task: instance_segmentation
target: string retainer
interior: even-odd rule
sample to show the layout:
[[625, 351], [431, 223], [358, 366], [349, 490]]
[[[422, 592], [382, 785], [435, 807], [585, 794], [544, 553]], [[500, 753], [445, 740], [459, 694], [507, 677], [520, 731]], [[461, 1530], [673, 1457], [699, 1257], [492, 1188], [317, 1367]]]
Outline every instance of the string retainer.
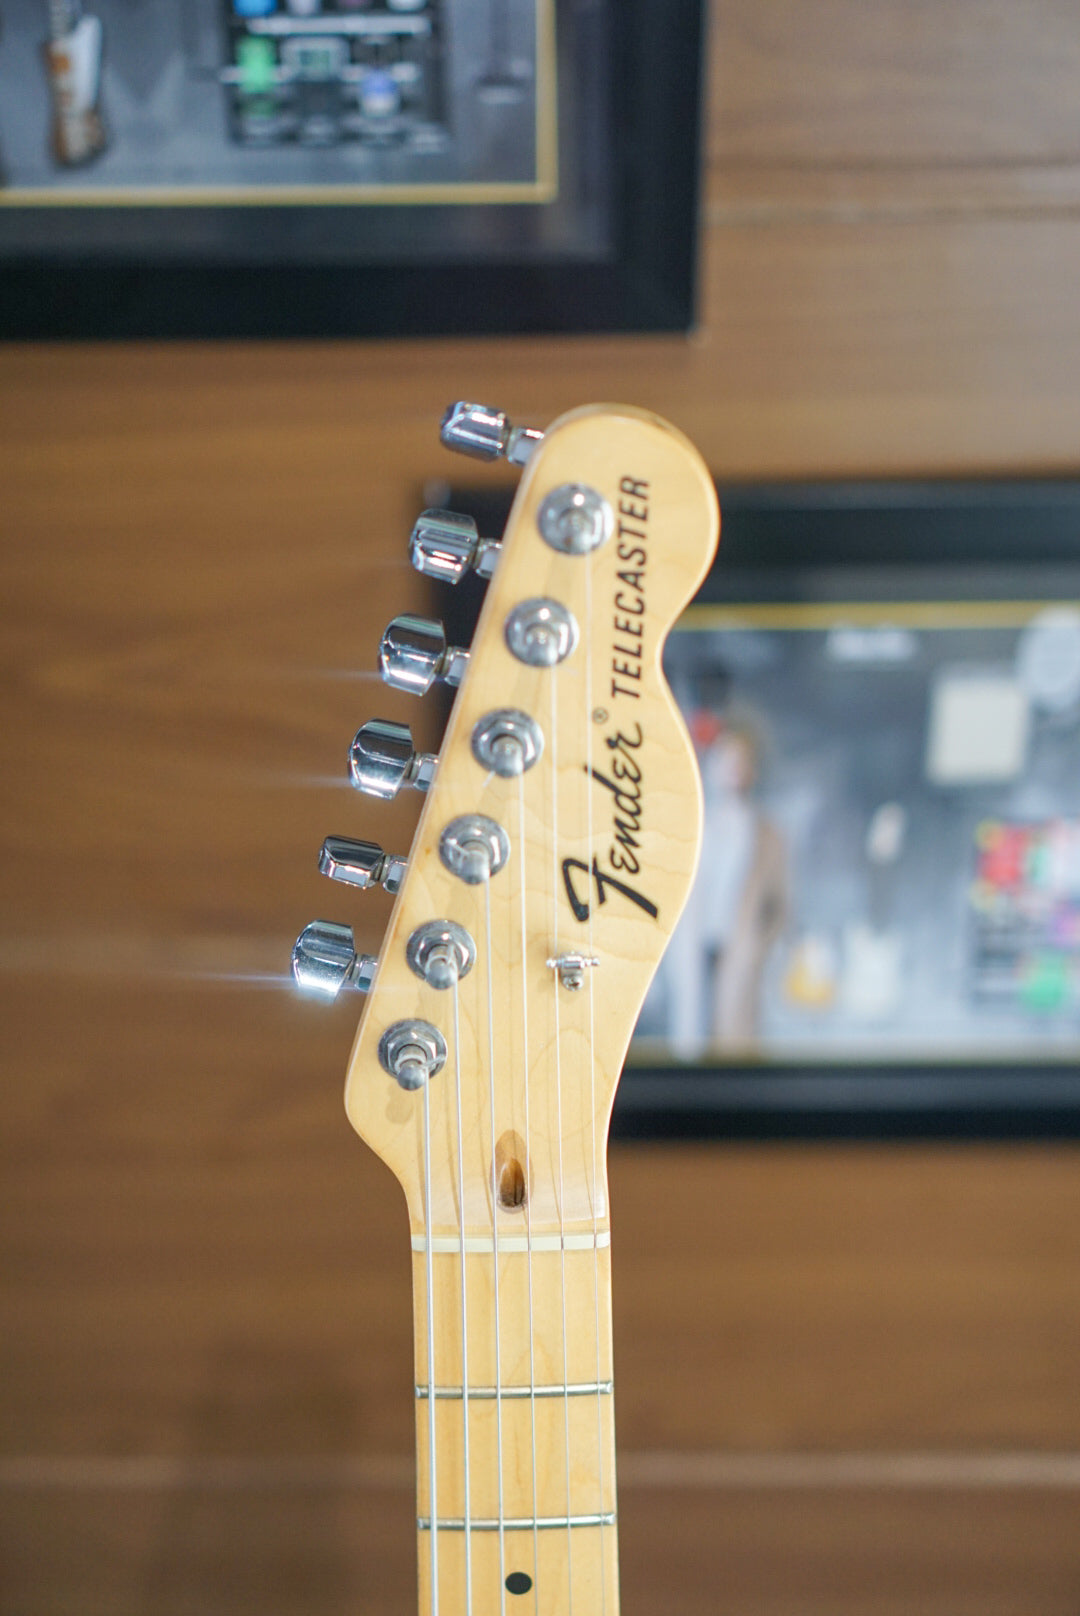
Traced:
[[577, 951], [569, 951], [547, 960], [547, 967], [556, 971], [561, 986], [568, 991], [575, 992], [580, 990], [584, 984], [586, 969], [597, 967], [600, 962], [596, 956], [586, 955]]

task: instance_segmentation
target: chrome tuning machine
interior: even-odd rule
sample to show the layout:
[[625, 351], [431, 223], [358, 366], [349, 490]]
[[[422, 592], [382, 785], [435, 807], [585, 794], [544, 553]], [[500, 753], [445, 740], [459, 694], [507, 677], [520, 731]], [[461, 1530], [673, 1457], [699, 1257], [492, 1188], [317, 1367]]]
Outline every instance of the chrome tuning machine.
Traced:
[[458, 647], [449, 647], [441, 623], [411, 614], [401, 614], [393, 619], [385, 631], [380, 642], [378, 657], [379, 670], [385, 682], [395, 688], [419, 695], [425, 694], [437, 679], [455, 687], [460, 683], [468, 663], [469, 651]]
[[447, 408], [441, 424], [440, 437], [444, 447], [473, 457], [489, 461], [504, 458], [513, 465], [524, 466], [543, 438], [543, 432], [537, 429], [513, 426], [505, 412], [490, 406], [458, 400]]
[[480, 538], [475, 522], [469, 517], [443, 509], [428, 509], [421, 513], [411, 533], [409, 547], [410, 562], [420, 573], [456, 585], [470, 569], [485, 580], [492, 575], [501, 547], [500, 540]]
[[368, 889], [381, 884], [390, 895], [396, 895], [403, 881], [406, 865], [405, 857], [386, 854], [378, 844], [362, 840], [336, 836], [325, 838], [319, 857], [319, 871], [333, 879], [360, 889]]
[[294, 979], [301, 989], [333, 998], [346, 986], [366, 992], [371, 988], [377, 964], [375, 956], [356, 954], [351, 927], [323, 920], [316, 920], [304, 928], [293, 947], [291, 963]]
[[350, 779], [355, 789], [384, 800], [391, 800], [404, 785], [426, 792], [433, 779], [438, 760], [436, 755], [414, 751], [410, 729], [406, 726], [392, 721], [373, 719], [364, 724], [354, 738], [349, 755]]

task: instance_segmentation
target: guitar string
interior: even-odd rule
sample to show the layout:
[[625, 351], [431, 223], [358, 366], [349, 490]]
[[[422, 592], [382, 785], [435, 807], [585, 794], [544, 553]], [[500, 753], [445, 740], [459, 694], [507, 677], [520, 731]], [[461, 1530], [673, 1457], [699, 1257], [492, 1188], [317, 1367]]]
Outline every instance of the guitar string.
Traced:
[[425, 1078], [423, 1085], [424, 1169], [425, 1199], [425, 1228], [427, 1300], [428, 1412], [430, 1553], [431, 1601], [432, 1616], [438, 1616], [439, 1606], [438, 1539], [438, 1511], [436, 1467], [435, 1370], [434, 1289], [431, 1141], [430, 1078]]
[[[597, 1149], [595, 1019], [594, 966], [586, 967], [588, 990], [589, 1037], [590, 1133], [592, 1162], [591, 1203], [593, 1234], [594, 1303], [596, 1354], [597, 1471], [598, 1493], [597, 1514], [602, 1517], [605, 1513], [604, 1496], [603, 1399], [599, 1389], [601, 1381], [599, 1218], [599, 1166]], [[587, 839], [586, 860], [591, 871], [595, 851], [593, 803], [594, 798], [592, 697], [593, 681], [592, 638], [593, 551], [586, 554], [585, 587], [585, 695], [586, 773], [585, 778]], [[607, 1594], [605, 1527], [599, 1526], [600, 1557], [601, 1613], [606, 1616]], [[590, 893], [587, 926], [588, 953], [590, 960], [596, 959], [593, 920], [594, 903]]]
[[[565, 1198], [563, 1159], [563, 1131], [561, 1061], [560, 983], [557, 968], [553, 980], [557, 1161], [557, 1210], [560, 1239], [559, 1251], [562, 1328], [563, 1388], [566, 1482], [568, 1609], [572, 1613], [573, 1587], [573, 1548], [571, 1484], [570, 1412], [566, 1299]], [[551, 763], [552, 797], [551, 827], [552, 841], [552, 905], [553, 959], [559, 958], [558, 845], [558, 725], [556, 664], [551, 673]]]
[[472, 1611], [472, 1546], [470, 1464], [470, 1415], [468, 1350], [465, 1191], [459, 998], [459, 979], [456, 972], [453, 983], [453, 1033], [455, 1054], [460, 1253], [461, 1327], [461, 1382], [462, 1386], [464, 1498], [463, 1510], [466, 1600], [466, 1612]]
[[485, 899], [485, 929], [491, 1141], [491, 1185], [494, 1305], [495, 1393], [497, 1459], [500, 1610], [505, 1615], [506, 1589], [502, 1398], [499, 1264], [499, 1245], [498, 1194], [496, 1152], [495, 1067], [490, 867], [483, 880]]
[[527, 905], [525, 814], [525, 785], [523, 772], [518, 777], [518, 822], [521, 947], [524, 1103], [525, 1137], [525, 1198], [528, 1300], [529, 1367], [532, 1470], [533, 1534], [533, 1578], [534, 1612], [539, 1616], [539, 1542], [536, 1434], [536, 1396], [533, 1259], [531, 1203], [532, 1197], [530, 1092], [530, 1062], [528, 1004]]

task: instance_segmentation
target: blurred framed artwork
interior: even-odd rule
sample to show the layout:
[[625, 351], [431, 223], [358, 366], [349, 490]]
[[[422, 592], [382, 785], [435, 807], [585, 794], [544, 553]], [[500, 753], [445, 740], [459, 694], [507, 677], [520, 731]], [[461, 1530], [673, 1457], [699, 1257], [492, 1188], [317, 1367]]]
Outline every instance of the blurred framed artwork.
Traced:
[[0, 12], [0, 336], [338, 336], [686, 328], [692, 321], [703, 0], [171, 0], [7, 0]]
[[705, 795], [705, 840], [697, 884], [642, 1013], [617, 1102], [616, 1131], [636, 1135], [714, 1133], [731, 1136], [1074, 1135], [1080, 1132], [1080, 484], [1039, 482], [721, 489], [722, 533], [718, 564], [666, 645], [665, 668], [698, 750]]

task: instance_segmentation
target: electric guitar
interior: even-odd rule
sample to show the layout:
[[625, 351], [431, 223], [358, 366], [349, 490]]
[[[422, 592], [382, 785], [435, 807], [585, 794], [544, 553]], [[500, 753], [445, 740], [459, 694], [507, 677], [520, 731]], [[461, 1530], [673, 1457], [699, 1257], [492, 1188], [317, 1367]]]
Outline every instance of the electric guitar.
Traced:
[[381, 881], [398, 895], [380, 957], [356, 956], [349, 927], [316, 921], [299, 936], [292, 962], [300, 985], [333, 995], [348, 983], [370, 993], [349, 1064], [345, 1101], [352, 1125], [398, 1176], [407, 1197], [414, 1270], [420, 1611], [435, 1616], [618, 1615], [618, 1578], [606, 1142], [615, 1088], [640, 1005], [690, 889], [701, 837], [701, 792], [693, 748], [660, 668], [663, 638], [711, 565], [720, 516], [707, 467], [678, 431], [644, 410], [589, 406], [563, 416], [545, 433], [512, 427], [501, 412], [462, 402], [448, 410], [441, 433], [447, 446], [526, 467], [502, 542], [481, 539], [469, 522], [448, 512], [425, 512], [412, 535], [412, 559], [423, 571], [453, 583], [470, 567], [491, 579], [472, 648], [447, 647], [441, 626], [410, 615], [396, 619], [383, 637], [379, 662], [390, 683], [422, 693], [438, 678], [459, 687], [440, 757], [415, 753], [407, 728], [375, 719], [360, 730], [349, 754], [353, 784], [382, 798], [413, 786], [427, 795], [407, 864], [369, 843], [330, 837], [321, 852], [325, 872], [360, 887]]

